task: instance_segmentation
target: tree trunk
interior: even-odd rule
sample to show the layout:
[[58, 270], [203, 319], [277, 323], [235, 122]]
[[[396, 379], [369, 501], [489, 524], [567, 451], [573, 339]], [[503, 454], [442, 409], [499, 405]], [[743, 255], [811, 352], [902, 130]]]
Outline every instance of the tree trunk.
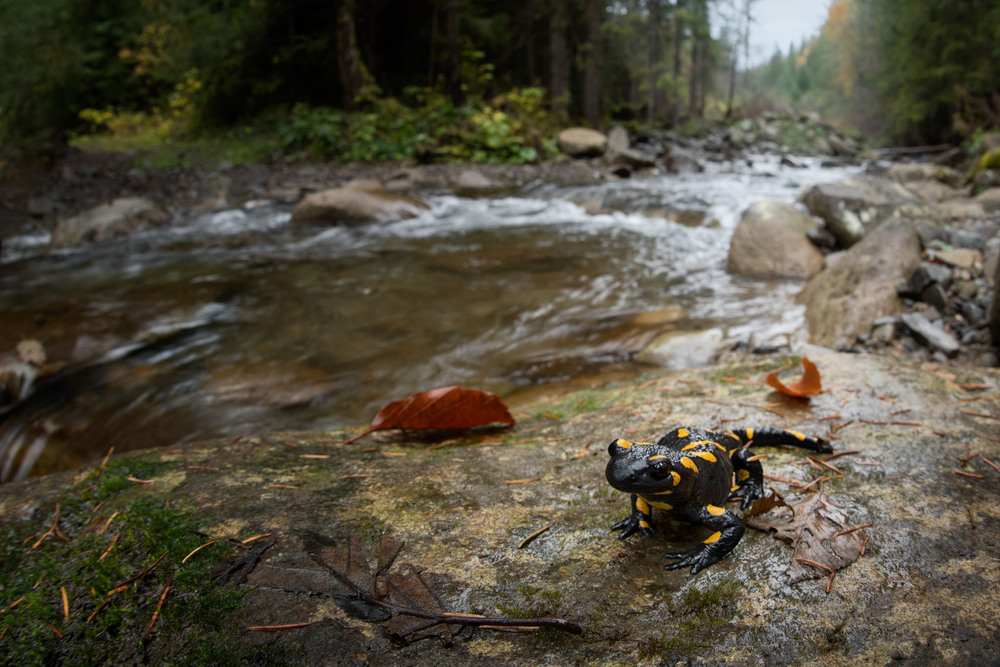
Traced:
[[552, 0], [552, 5], [549, 24], [549, 93], [552, 112], [558, 115], [564, 114], [568, 111], [569, 99], [570, 61], [566, 38], [567, 18], [567, 0]]
[[673, 81], [674, 93], [672, 107], [672, 120], [671, 127], [676, 128], [679, 123], [681, 62], [682, 46], [684, 31], [684, 23], [682, 15], [684, 2], [681, 0], [676, 0], [674, 12], [674, 26], [675, 30], [674, 41], [673, 74]]
[[586, 10], [587, 16], [587, 42], [584, 46], [583, 53], [582, 110], [584, 117], [591, 126], [596, 128], [600, 123], [601, 107], [601, 79], [600, 75], [602, 66], [602, 27], [605, 16], [605, 2], [601, 0], [587, 0]]
[[447, 90], [454, 106], [462, 106], [465, 101], [465, 96], [461, 86], [461, 47], [460, 20], [461, 0], [448, 0], [446, 14], [446, 29], [450, 59], [447, 83]]
[[354, 108], [366, 89], [374, 86], [374, 80], [363, 63], [357, 41], [355, 21], [355, 0], [341, 0], [337, 16], [336, 36], [338, 55], [338, 65], [342, 91], [342, 103], [344, 108], [349, 110]]
[[649, 91], [647, 109], [647, 120], [651, 123], [655, 121], [661, 106], [660, 74], [662, 62], [661, 25], [662, 21], [661, 0], [648, 0], [649, 18], [648, 53], [648, 83]]

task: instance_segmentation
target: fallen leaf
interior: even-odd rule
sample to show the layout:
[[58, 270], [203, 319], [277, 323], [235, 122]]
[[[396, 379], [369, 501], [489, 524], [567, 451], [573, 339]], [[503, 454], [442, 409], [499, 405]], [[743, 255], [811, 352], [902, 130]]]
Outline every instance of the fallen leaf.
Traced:
[[794, 544], [793, 556], [788, 572], [791, 584], [808, 579], [824, 577], [851, 564], [861, 556], [864, 540], [861, 530], [843, 532], [851, 527], [846, 510], [830, 501], [822, 491], [798, 503], [776, 508], [773, 512], [746, 518], [746, 525], [768, 532], [774, 537]]
[[769, 373], [766, 378], [766, 383], [779, 392], [785, 395], [802, 398], [818, 394], [822, 390], [820, 373], [814, 363], [803, 357], [802, 362], [804, 373], [801, 379], [788, 385], [783, 384], [775, 372]]
[[455, 430], [496, 423], [513, 425], [515, 421], [508, 408], [497, 395], [485, 391], [465, 389], [457, 386], [450, 386], [414, 394], [402, 400], [392, 402], [383, 407], [372, 421], [370, 426], [358, 435], [345, 441], [351, 443], [374, 431], [398, 428], [448, 430]]

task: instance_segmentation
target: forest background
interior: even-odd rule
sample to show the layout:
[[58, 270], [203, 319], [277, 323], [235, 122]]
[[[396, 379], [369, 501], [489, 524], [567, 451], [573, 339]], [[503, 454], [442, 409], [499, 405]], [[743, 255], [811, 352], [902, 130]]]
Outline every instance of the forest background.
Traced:
[[55, 157], [69, 145], [110, 149], [177, 148], [160, 152], [163, 167], [184, 162], [200, 152], [227, 161], [294, 159], [532, 162], [552, 155], [554, 131], [570, 122], [599, 127], [615, 121], [632, 129], [667, 128], [690, 133], [776, 107], [818, 111], [842, 131], [855, 132], [877, 143], [931, 143], [975, 140], [983, 130], [1000, 126], [1000, 4], [992, 0], [834, 0], [819, 36], [776, 52], [767, 64], [748, 70], [749, 34], [754, 28], [754, 0], [338, 0], [4, 0], [0, 10], [0, 175], [22, 161]]

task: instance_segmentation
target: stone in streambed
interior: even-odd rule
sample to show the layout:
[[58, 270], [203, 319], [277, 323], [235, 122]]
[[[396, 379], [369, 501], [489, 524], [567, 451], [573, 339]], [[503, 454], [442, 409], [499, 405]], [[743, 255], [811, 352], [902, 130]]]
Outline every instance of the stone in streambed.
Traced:
[[419, 215], [428, 207], [423, 201], [417, 198], [392, 192], [377, 181], [366, 179], [357, 179], [341, 187], [326, 190], [308, 195], [293, 208], [291, 220], [292, 224], [313, 223], [342, 224], [349, 225], [376, 222], [388, 222], [411, 218]]
[[807, 239], [807, 233], [818, 225], [810, 216], [790, 205], [780, 202], [765, 201], [753, 204], [744, 213], [731, 241], [727, 267], [729, 273], [761, 278], [793, 278], [806, 279], [818, 273], [823, 267], [823, 254]]

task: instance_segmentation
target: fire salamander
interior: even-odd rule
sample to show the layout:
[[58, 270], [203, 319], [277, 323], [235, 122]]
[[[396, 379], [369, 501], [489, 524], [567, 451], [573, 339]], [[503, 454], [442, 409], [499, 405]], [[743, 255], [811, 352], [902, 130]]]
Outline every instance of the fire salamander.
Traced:
[[613, 440], [608, 449], [610, 460], [606, 469], [606, 478], [613, 488], [631, 494], [631, 514], [613, 526], [613, 530], [621, 529], [620, 540], [638, 532], [647, 537], [653, 536], [651, 509], [657, 508], [689, 521], [707, 526], [714, 532], [700, 545], [687, 551], [665, 554], [666, 558], [677, 559], [665, 566], [666, 571], [690, 566], [692, 575], [717, 562], [735, 548], [745, 531], [741, 518], [722, 506], [730, 499], [741, 498], [744, 511], [756, 499], [763, 495], [763, 470], [757, 458], [749, 454], [749, 445], [791, 445], [818, 452], [831, 452], [832, 448], [824, 439], [807, 437], [798, 432], [768, 428], [732, 430], [717, 432], [700, 429], [676, 428], [655, 443], [634, 443], [621, 439]]

